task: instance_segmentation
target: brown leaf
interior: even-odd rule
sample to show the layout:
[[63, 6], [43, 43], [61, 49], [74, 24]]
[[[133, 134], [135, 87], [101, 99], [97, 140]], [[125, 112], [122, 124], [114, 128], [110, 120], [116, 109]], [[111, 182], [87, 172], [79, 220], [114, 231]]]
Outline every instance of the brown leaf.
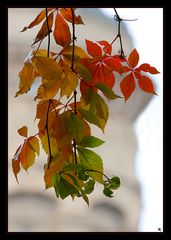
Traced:
[[23, 126], [22, 128], [18, 129], [18, 133], [22, 136], [27, 138], [27, 134], [28, 130], [27, 126]]

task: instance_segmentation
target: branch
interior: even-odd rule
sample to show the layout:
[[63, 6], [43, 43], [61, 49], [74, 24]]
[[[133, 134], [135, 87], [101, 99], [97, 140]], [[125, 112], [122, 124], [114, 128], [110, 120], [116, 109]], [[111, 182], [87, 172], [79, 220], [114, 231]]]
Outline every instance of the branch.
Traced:
[[[46, 116], [46, 122], [45, 126], [47, 133], [48, 146], [49, 150], [49, 155], [48, 170], [52, 159], [52, 154], [51, 152], [50, 139], [48, 125], [48, 120], [50, 105], [51, 102], [52, 101], [48, 100], [48, 106]], [[49, 57], [50, 49], [50, 30], [48, 22], [48, 12], [46, 7], [46, 19], [48, 34], [48, 46], [47, 57]]]
[[48, 125], [48, 118], [49, 114], [50, 104], [51, 103], [49, 99], [48, 104], [48, 106], [46, 116], [46, 121], [45, 128], [47, 132], [48, 145], [49, 151], [49, 157], [48, 170], [52, 159], [51, 147], [50, 144], [50, 139]]
[[103, 173], [97, 170], [91, 169], [86, 169], [85, 172], [96, 172], [102, 175], [109, 181], [111, 179], [109, 178]]
[[[72, 34], [73, 40], [72, 53], [71, 68], [72, 72], [74, 72], [74, 63], [75, 47], [75, 39], [76, 41], [75, 30], [74, 16], [74, 12], [73, 8], [71, 8], [72, 16]], [[76, 148], [77, 146], [75, 138], [74, 137], [73, 142], [74, 154], [75, 162], [77, 165], [77, 155]], [[76, 98], [77, 92], [75, 89], [74, 94], [74, 114], [77, 114], [76, 105]]]
[[48, 20], [48, 11], [46, 7], [46, 19], [48, 34], [48, 48], [47, 57], [49, 57], [50, 47], [50, 33], [51, 31], [49, 27]]

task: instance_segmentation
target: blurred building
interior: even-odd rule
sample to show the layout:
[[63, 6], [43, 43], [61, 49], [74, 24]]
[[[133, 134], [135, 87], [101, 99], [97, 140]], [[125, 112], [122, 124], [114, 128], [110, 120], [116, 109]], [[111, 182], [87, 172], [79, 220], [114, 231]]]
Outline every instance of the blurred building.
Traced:
[[[36, 122], [34, 125], [35, 110], [36, 104], [33, 100], [36, 93], [37, 82], [28, 94], [13, 98], [18, 88], [19, 79], [18, 74], [22, 67], [24, 61], [31, 49], [30, 46], [39, 28], [39, 26], [27, 31], [23, 33], [20, 32], [22, 28], [30, 23], [37, 15], [41, 9], [21, 8], [9, 8], [8, 27], [9, 34], [8, 45], [9, 72], [8, 75], [8, 100], [9, 118], [8, 122], [9, 130], [8, 136], [9, 146], [9, 191], [8, 222], [9, 232], [13, 231], [22, 232], [28, 231], [35, 232], [89, 232], [93, 231], [98, 232], [118, 232], [137, 231], [138, 224], [141, 208], [141, 200], [140, 187], [136, 177], [135, 168], [135, 156], [137, 149], [137, 142], [134, 130], [133, 125], [139, 115], [150, 101], [150, 96], [137, 91], [126, 104], [120, 99], [109, 103], [110, 116], [105, 131], [105, 136], [96, 127], [92, 127], [94, 135], [105, 140], [105, 144], [98, 148], [96, 152], [102, 156], [104, 163], [104, 170], [107, 175], [115, 175], [120, 177], [121, 181], [121, 187], [115, 194], [114, 198], [108, 199], [103, 195], [101, 186], [96, 185], [94, 193], [90, 195], [90, 207], [88, 207], [83, 200], [77, 199], [73, 202], [71, 198], [63, 200], [56, 198], [54, 190], [50, 189], [44, 192], [43, 168], [46, 158], [42, 150], [41, 156], [37, 158], [34, 166], [29, 169], [28, 174], [22, 170], [19, 176], [19, 180], [20, 184], [18, 185], [12, 172], [11, 164], [11, 160], [19, 144], [23, 141], [22, 137], [18, 136], [17, 129], [27, 124], [29, 131], [29, 135], [37, 133]], [[117, 25], [115, 21], [107, 18], [99, 9], [94, 8], [88, 9], [78, 9], [77, 13], [81, 15], [86, 25], [76, 26], [77, 43], [84, 48], [85, 44], [84, 39], [89, 39], [94, 41], [105, 40], [111, 42], [117, 33]], [[132, 41], [126, 28], [122, 26], [123, 45], [126, 55], [132, 50]], [[51, 49], [56, 49], [54, 41], [51, 46]], [[46, 39], [41, 47], [46, 48]], [[119, 51], [119, 42], [116, 46], [116, 51]], [[116, 91], [120, 92], [116, 83]]]

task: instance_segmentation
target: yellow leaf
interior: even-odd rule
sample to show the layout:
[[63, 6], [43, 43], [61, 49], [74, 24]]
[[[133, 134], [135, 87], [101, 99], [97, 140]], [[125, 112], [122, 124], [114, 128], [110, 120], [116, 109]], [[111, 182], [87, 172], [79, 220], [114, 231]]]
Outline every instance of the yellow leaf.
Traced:
[[[47, 57], [47, 55], [48, 51], [45, 49], [40, 49], [36, 52], [37, 51], [33, 51], [33, 57], [34, 55], [35, 53], [35, 57]], [[49, 57], [49, 58], [53, 58], [51, 52], [49, 52]]]
[[36, 155], [39, 155], [40, 149], [39, 145], [39, 141], [37, 137], [34, 136], [34, 137], [31, 136], [28, 140], [28, 142], [36, 153], [38, 154]]
[[29, 91], [34, 81], [36, 76], [35, 77], [35, 73], [34, 68], [33, 68], [31, 63], [29, 62], [25, 62], [25, 63], [22, 69], [19, 73], [20, 81], [19, 86], [19, 90], [16, 94], [15, 97], [16, 97], [21, 94], [26, 93]]
[[62, 73], [60, 65], [53, 59], [51, 58], [37, 56], [32, 59], [32, 63], [36, 70], [40, 75], [43, 78], [48, 80], [57, 79], [61, 79]]
[[[88, 58], [88, 56], [84, 50], [80, 47], [76, 46], [74, 46], [74, 60], [75, 62], [79, 62], [80, 60], [80, 59], [84, 58]], [[73, 46], [71, 45], [67, 47], [62, 53], [63, 56], [65, 60], [68, 64], [70, 64], [72, 60], [72, 52]]]
[[78, 84], [78, 82], [77, 75], [73, 72], [70, 70], [69, 71], [65, 71], [65, 76], [62, 80], [61, 90], [60, 94], [62, 98], [65, 94], [67, 97], [71, 97], [70, 96], [72, 93], [76, 88]]
[[18, 133], [22, 136], [27, 138], [27, 134], [28, 130], [27, 126], [23, 126], [22, 128], [18, 129]]
[[58, 79], [52, 79], [48, 81], [44, 80], [42, 81], [46, 83], [44, 83], [38, 88], [37, 95], [35, 98], [36, 101], [36, 99], [40, 99], [47, 100], [53, 98], [58, 92], [59, 89], [61, 85], [61, 81]]
[[23, 146], [20, 154], [18, 159], [24, 169], [27, 171], [28, 168], [34, 164], [35, 156], [35, 152], [31, 146], [30, 146], [28, 142], [29, 141], [25, 142]]

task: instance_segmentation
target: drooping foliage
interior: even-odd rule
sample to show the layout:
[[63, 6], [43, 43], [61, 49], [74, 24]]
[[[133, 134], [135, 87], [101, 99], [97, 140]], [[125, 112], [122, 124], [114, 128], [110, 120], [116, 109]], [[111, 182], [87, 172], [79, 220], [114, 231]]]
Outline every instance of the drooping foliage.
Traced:
[[[96, 183], [103, 184], [103, 194], [108, 197], [113, 197], [113, 191], [119, 188], [120, 184], [120, 179], [116, 176], [109, 177], [104, 174], [103, 169], [103, 162], [100, 156], [92, 149], [104, 144], [103, 140], [99, 139], [91, 134], [91, 124], [95, 125], [104, 132], [109, 115], [108, 105], [107, 101], [124, 98], [126, 102], [132, 96], [137, 84], [142, 91], [156, 95], [152, 81], [145, 73], [155, 74], [159, 73], [157, 69], [145, 63], [138, 66], [139, 60], [139, 54], [136, 49], [130, 50], [130, 54], [126, 57], [123, 50], [122, 37], [120, 31], [122, 20], [114, 7], [115, 19], [118, 25], [118, 32], [111, 44], [106, 40], [101, 40], [94, 42], [85, 38], [86, 51], [78, 45], [79, 37], [75, 35], [75, 31], [76, 25], [84, 25], [81, 15], [76, 15], [76, 8], [45, 8], [39, 14], [29, 25], [23, 28], [22, 32], [41, 24], [40, 28], [31, 46], [38, 44], [36, 50], [30, 53], [19, 74], [20, 81], [18, 90], [15, 96], [17, 97], [29, 91], [37, 77], [41, 78], [40, 85], [37, 90], [37, 94], [33, 100], [37, 100], [36, 117], [35, 117], [38, 122], [38, 132], [33, 136], [28, 136], [28, 131], [27, 126], [20, 127], [17, 132], [24, 138], [24, 142], [19, 146], [12, 160], [13, 171], [17, 180], [21, 167], [27, 171], [35, 162], [35, 157], [39, 155], [40, 143], [47, 156], [47, 162], [44, 167], [44, 180], [46, 189], [53, 187], [57, 197], [64, 199], [70, 195], [73, 199], [76, 197], [81, 197], [89, 204], [88, 194], [92, 192]], [[120, 76], [120, 90], [124, 96], [119, 96], [114, 92], [114, 88], [116, 79], [116, 74]], [[52, 36], [53, 37], [60, 51], [50, 50], [50, 44]], [[114, 52], [112, 48], [117, 39], [120, 43], [120, 51]], [[40, 45], [47, 38], [47, 49], [40, 49]], [[77, 92], [79, 91], [81, 96], [78, 100]]]

